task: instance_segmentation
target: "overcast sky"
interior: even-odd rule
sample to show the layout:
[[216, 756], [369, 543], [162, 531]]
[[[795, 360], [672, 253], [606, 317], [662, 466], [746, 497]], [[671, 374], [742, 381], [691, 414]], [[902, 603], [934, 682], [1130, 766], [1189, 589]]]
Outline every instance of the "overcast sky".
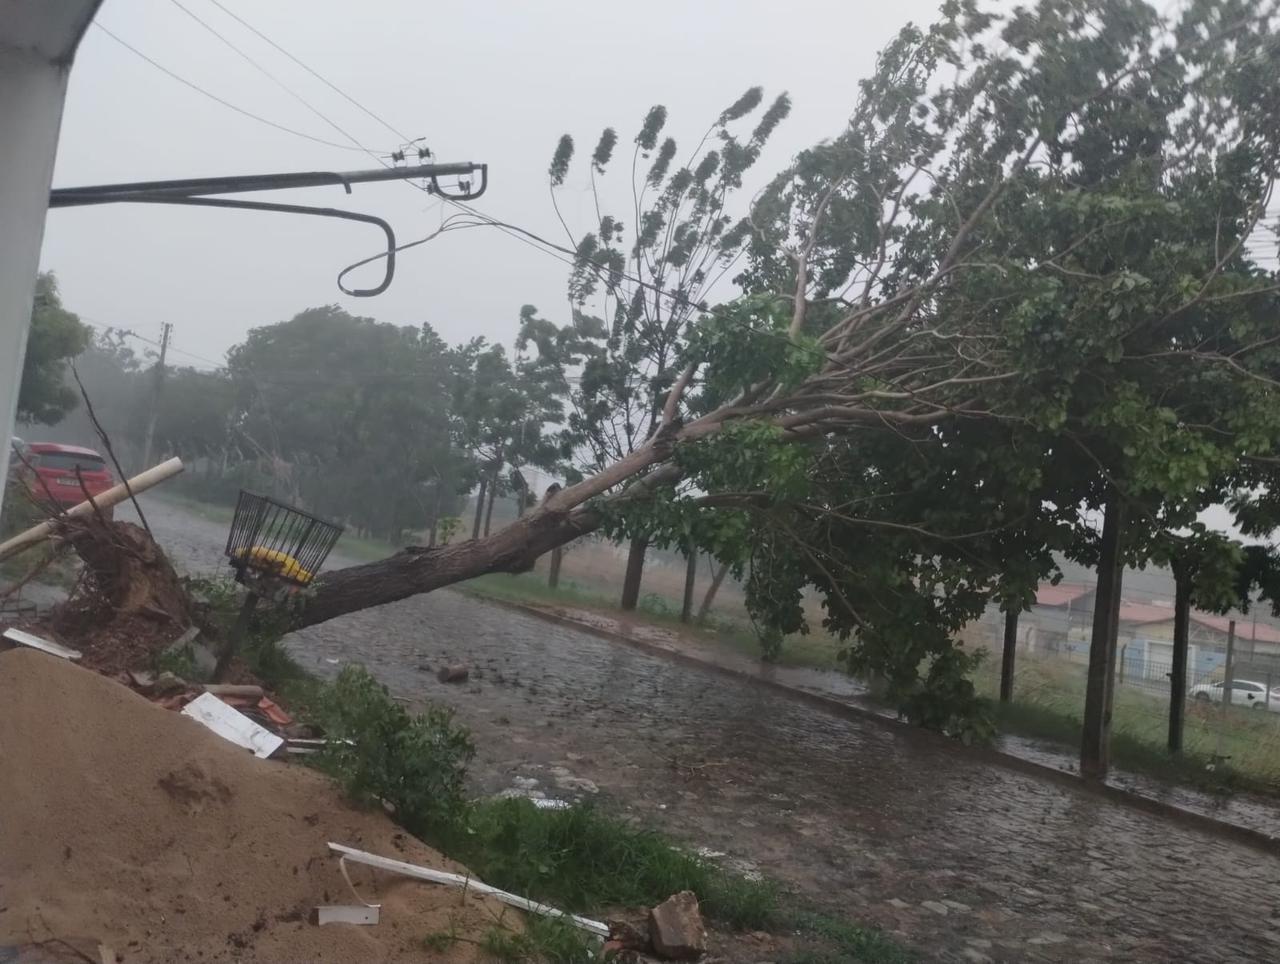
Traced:
[[[876, 51], [909, 19], [928, 23], [937, 8], [936, 0], [903, 0], [894, 4], [808, 0], [781, 5], [771, 0], [648, 0], [627, 4], [580, 0], [441, 4], [394, 0], [357, 4], [344, 0], [219, 1], [401, 132], [425, 138], [439, 161], [472, 160], [490, 164], [490, 190], [478, 204], [485, 212], [565, 241], [548, 199], [546, 167], [560, 133], [571, 132], [583, 153], [610, 124], [628, 146], [649, 106], [665, 103], [683, 156], [718, 113], [751, 85], [764, 85], [767, 98], [789, 90], [795, 105], [747, 187], [756, 187], [804, 147], [840, 131], [854, 103], [857, 81], [873, 69]], [[155, 339], [164, 320], [174, 323], [175, 362], [209, 366], [252, 327], [287, 319], [308, 306], [331, 303], [396, 324], [430, 323], [450, 342], [481, 334], [510, 344], [521, 304], [533, 303], [554, 320], [563, 320], [565, 265], [490, 228], [455, 232], [405, 254], [392, 289], [375, 299], [347, 299], [333, 283], [338, 269], [379, 249], [377, 228], [286, 215], [124, 205], [51, 211], [42, 265], [57, 272], [67, 305], [92, 323], [130, 328]], [[368, 169], [375, 162], [362, 152], [317, 144], [264, 126], [186, 88], [96, 28], [89, 29], [75, 61], [62, 129], [54, 186], [245, 173]], [[346, 144], [344, 137], [189, 16], [172, 0], [106, 0], [97, 21], [162, 65], [238, 107], [315, 137]], [[178, 0], [365, 146], [381, 154], [399, 146], [395, 135], [294, 64], [208, 0]], [[403, 184], [358, 185], [349, 199], [336, 187], [277, 193], [274, 199], [370, 212], [390, 220], [401, 242], [419, 237], [441, 222], [437, 200]], [[583, 168], [578, 164], [560, 194], [575, 235], [591, 229]], [[351, 280], [371, 285], [376, 270]]]

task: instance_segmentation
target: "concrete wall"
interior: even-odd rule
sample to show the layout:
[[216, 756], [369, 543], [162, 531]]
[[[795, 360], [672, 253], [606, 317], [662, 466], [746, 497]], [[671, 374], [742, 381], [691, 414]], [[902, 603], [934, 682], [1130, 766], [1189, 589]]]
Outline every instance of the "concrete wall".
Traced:
[[18, 397], [56, 149], [71, 61], [80, 39], [99, 3], [95, 0], [0, 0], [0, 481], [6, 477]]

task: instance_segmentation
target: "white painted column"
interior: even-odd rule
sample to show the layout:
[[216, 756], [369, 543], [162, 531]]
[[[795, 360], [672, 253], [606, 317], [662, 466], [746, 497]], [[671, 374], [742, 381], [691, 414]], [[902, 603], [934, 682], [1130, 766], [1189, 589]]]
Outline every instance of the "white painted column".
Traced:
[[0, 45], [0, 480], [6, 478], [22, 372], [56, 150], [70, 63], [57, 65], [33, 49]]

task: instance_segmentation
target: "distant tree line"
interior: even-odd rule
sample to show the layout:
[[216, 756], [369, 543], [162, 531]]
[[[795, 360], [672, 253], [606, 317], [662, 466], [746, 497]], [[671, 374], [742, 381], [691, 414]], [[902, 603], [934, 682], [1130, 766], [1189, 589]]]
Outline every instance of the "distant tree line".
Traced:
[[57, 346], [47, 352], [34, 343], [23, 391], [23, 420], [47, 425], [68, 419], [53, 435], [90, 442], [95, 435], [66, 369], [71, 358], [113, 443], [136, 470], [150, 413], [157, 409], [153, 452], [184, 457], [190, 468], [177, 487], [203, 499], [231, 503], [241, 487], [271, 493], [370, 535], [400, 543], [413, 531], [434, 542], [440, 521], [458, 514], [467, 493], [478, 488], [477, 532], [485, 532], [495, 498], [510, 494], [528, 502], [520, 465], [556, 472], [565, 460], [567, 445], [560, 428], [566, 384], [562, 373], [479, 338], [449, 347], [429, 325], [402, 327], [355, 316], [334, 305], [307, 309], [288, 321], [257, 328], [228, 352], [227, 367], [213, 371], [168, 365], [158, 390], [155, 352], [139, 354], [127, 332], [113, 329], [93, 333], [57, 303], [54, 279], [46, 274], [40, 281], [47, 303], [37, 303], [36, 332], [54, 317], [59, 340], [41, 333], [41, 342]]

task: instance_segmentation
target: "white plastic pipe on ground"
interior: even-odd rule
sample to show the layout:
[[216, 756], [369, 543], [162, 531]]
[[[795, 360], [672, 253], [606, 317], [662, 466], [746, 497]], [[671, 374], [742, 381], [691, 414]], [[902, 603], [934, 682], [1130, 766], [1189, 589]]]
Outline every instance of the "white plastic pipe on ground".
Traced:
[[330, 842], [328, 846], [332, 852], [341, 854], [345, 859], [390, 872], [425, 881], [460, 888], [464, 888], [492, 896], [508, 905], [540, 915], [561, 918], [601, 938], [609, 938], [609, 927], [602, 922], [567, 913], [550, 906], [496, 888], [466, 876], [440, 871], [369, 853], [336, 843]]
[[[94, 498], [94, 503], [101, 509], [110, 508], [127, 500], [131, 490], [134, 495], [147, 490], [179, 474], [185, 469], [180, 458], [174, 457], [135, 476], [124, 483], [117, 484]], [[0, 544], [0, 560], [13, 556], [57, 534], [58, 519], [52, 519], [29, 529]], [[65, 515], [73, 517], [88, 516], [94, 512], [93, 504], [85, 500], [68, 510]]]

